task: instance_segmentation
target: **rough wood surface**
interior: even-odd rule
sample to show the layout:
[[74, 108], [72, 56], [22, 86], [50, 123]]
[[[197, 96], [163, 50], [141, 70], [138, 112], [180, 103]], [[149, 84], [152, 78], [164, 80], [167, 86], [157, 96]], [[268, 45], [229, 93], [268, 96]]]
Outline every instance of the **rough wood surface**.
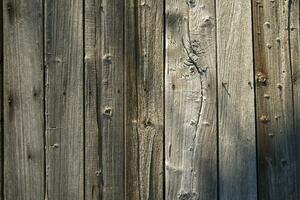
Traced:
[[164, 11], [163, 1], [158, 0], [138, 1], [126, 1], [125, 40], [125, 64], [126, 74], [125, 78], [126, 94], [125, 113], [126, 123], [125, 127], [126, 135], [126, 199], [152, 199], [163, 200], [163, 186], [164, 182], [163, 177], [164, 164], [163, 159], [163, 141], [164, 137], [163, 130], [163, 68], [163, 15]]
[[85, 199], [94, 200], [98, 200], [101, 194], [102, 186], [100, 177], [101, 173], [100, 165], [101, 151], [100, 119], [101, 112], [99, 102], [101, 98], [99, 89], [101, 84], [101, 73], [100, 68], [102, 60], [101, 56], [101, 15], [102, 9], [99, 1], [89, 0], [85, 0], [85, 25], [84, 29], [85, 33], [85, 100]]
[[3, 98], [3, 80], [4, 76], [3, 67], [3, 42], [3, 0], [1, 0], [0, 3], [0, 28], [1, 26], [0, 33], [0, 99], [1, 97], [0, 104], [0, 150], [1, 148], [0, 156], [0, 160], [1, 164], [0, 169], [0, 200], [3, 200], [4, 198], [3, 192], [4, 184], [4, 177], [3, 172], [4, 172], [3, 168], [4, 158], [4, 147], [3, 143], [4, 129], [4, 123], [3, 125], [4, 119], [3, 120], [4, 115]]
[[124, 20], [124, 2], [116, 0], [103, 0], [99, 8], [102, 15], [98, 15], [98, 11], [95, 12], [95, 16], [96, 24], [94, 28], [96, 36], [95, 47], [96, 56], [101, 58], [101, 62], [96, 62], [96, 80], [94, 84], [96, 95], [97, 114], [100, 138], [100, 144], [99, 148], [101, 152], [100, 157], [100, 168], [99, 172], [101, 188], [100, 199], [107, 200], [118, 200], [124, 199], [125, 192], [124, 191], [124, 158], [125, 154], [124, 149], [124, 132], [123, 128], [124, 124], [124, 66], [124, 34], [123, 30]]
[[84, 189], [83, 175], [84, 169], [84, 149], [83, 118], [84, 120], [83, 95], [83, 23], [83, 4], [81, 0], [73, 0], [59, 1], [45, 0], [45, 53], [46, 59], [45, 64], [46, 70], [45, 76], [46, 97], [45, 101], [46, 107], [46, 171], [47, 175], [46, 180], [46, 199], [64, 200], [83, 199]]
[[3, 0], [4, 26], [4, 74], [4, 129], [5, 133], [4, 138], [4, 199], [10, 200], [33, 199], [44, 199], [44, 147], [43, 136], [44, 132], [43, 77], [43, 19], [42, 14], [43, 10], [42, 0], [37, 0], [27, 1], [23, 0], [15, 1]]
[[[294, 121], [294, 112], [298, 116], [296, 103], [294, 111], [293, 90], [293, 81], [295, 85], [294, 91], [297, 95], [297, 70], [299, 70], [299, 38], [299, 1], [276, 1], [262, 0], [253, 2], [254, 26], [255, 65], [257, 92], [257, 123], [258, 157], [259, 191], [260, 199], [297, 199], [297, 185], [299, 185], [299, 173], [296, 169], [297, 165], [297, 147], [299, 144], [299, 125], [297, 130], [294, 129], [298, 121]], [[294, 101], [299, 103], [299, 96]]]
[[165, 129], [166, 185], [166, 199], [205, 199], [210, 200], [217, 199], [217, 124], [216, 101], [216, 72], [215, 9], [213, 1], [198, 0], [196, 1], [186, 1], [166, 0], [166, 52], [165, 87]]
[[218, 76], [218, 96], [219, 130], [219, 196], [221, 200], [252, 200], [257, 198], [256, 171], [256, 157], [255, 124], [253, 62], [251, 7], [251, 1], [229, 0], [217, 0], [216, 10], [217, 20], [217, 54]]

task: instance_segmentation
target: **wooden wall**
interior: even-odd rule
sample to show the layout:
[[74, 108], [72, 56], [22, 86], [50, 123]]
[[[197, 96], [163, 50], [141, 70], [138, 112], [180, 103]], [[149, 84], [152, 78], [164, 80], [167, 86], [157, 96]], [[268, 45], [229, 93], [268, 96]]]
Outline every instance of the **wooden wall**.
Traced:
[[0, 23], [0, 136], [0, 200], [203, 200], [300, 200], [300, 5], [299, 0], [98, 0], [2, 0], [0, 7], [1, 12]]

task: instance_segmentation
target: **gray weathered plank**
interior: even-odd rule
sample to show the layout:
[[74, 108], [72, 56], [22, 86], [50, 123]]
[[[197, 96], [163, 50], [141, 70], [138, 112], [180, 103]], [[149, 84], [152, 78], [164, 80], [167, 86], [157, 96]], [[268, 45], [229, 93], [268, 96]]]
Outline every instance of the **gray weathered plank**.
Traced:
[[101, 168], [100, 170], [101, 149], [100, 124], [100, 115], [101, 111], [99, 108], [99, 102], [101, 99], [99, 88], [101, 84], [101, 73], [100, 68], [102, 60], [101, 56], [101, 11], [102, 13], [100, 1], [86, 0], [85, 3], [85, 19], [84, 17], [85, 25], [84, 29], [85, 35], [85, 84], [85, 199], [98, 200], [102, 191], [101, 186], [102, 186], [100, 176]]
[[[297, 158], [296, 160], [298, 142], [299, 138], [296, 134], [300, 129], [294, 130], [295, 126], [294, 122], [293, 85], [293, 79], [297, 77], [297, 70], [299, 70], [299, 49], [299, 1], [277, 1], [261, 0], [263, 1], [253, 1], [254, 29], [255, 65], [257, 93], [257, 117], [258, 155], [259, 195], [260, 199], [297, 199], [297, 185], [299, 185], [299, 173], [296, 169], [297, 165]], [[295, 93], [297, 93], [297, 86], [295, 81]], [[296, 107], [295, 112], [298, 117], [298, 115], [296, 111], [300, 109]], [[295, 98], [295, 101], [300, 101]]]
[[165, 91], [165, 133], [166, 137], [165, 142], [166, 172], [166, 199], [205, 199], [210, 200], [217, 199], [217, 129], [216, 94], [216, 61], [215, 18], [215, 8], [214, 1], [204, 0], [186, 1], [166, 0], [166, 50]]
[[83, 9], [83, 2], [79, 0], [56, 1], [48, 0], [45, 3], [45, 38], [46, 74], [46, 134], [46, 164], [47, 176], [46, 180], [47, 198], [60, 200], [75, 199], [82, 200], [84, 192], [83, 170], [84, 162], [83, 157], [84, 153], [83, 134], [83, 120], [84, 116], [83, 109], [83, 29], [82, 21]]
[[300, 20], [299, 22], [300, 16], [300, 1], [290, 1], [289, 12], [288, 10], [289, 16], [289, 33], [288, 38], [289, 44], [288, 48], [289, 48], [291, 63], [290, 63], [292, 75], [293, 103], [294, 103], [293, 107], [294, 111], [294, 132], [293, 137], [290, 142], [295, 145], [291, 151], [292, 153], [296, 153], [295, 161], [292, 161], [296, 168], [295, 176], [292, 178], [296, 178], [293, 181], [296, 186], [296, 194], [294, 193], [290, 196], [292, 200], [296, 195], [296, 199], [300, 197], [300, 141], [300, 135], [299, 137], [300, 129], [300, 72], [300, 62], [299, 58], [300, 52]]
[[217, 20], [217, 54], [218, 76], [218, 99], [219, 121], [219, 188], [221, 200], [252, 200], [257, 198], [256, 171], [255, 111], [254, 108], [254, 87], [253, 64], [252, 37], [251, 4], [250, 0], [241, 1], [239, 0], [217, 0], [216, 10]]
[[103, 200], [111, 200], [124, 199], [124, 158], [125, 154], [124, 143], [124, 132], [123, 128], [124, 124], [123, 92], [124, 86], [124, 39], [123, 34], [124, 16], [124, 2], [116, 0], [104, 0], [97, 5], [94, 15], [95, 19], [94, 31], [96, 36], [94, 42], [94, 52], [96, 57], [100, 57], [101, 60], [95, 59], [95, 79], [93, 85], [96, 100], [97, 118], [99, 128], [100, 146], [99, 144], [100, 154], [100, 165], [99, 174], [101, 191], [100, 195]]
[[1, 0], [0, 3], [0, 28], [1, 26], [0, 33], [0, 99], [1, 97], [0, 104], [0, 147], [1, 151], [0, 156], [0, 160], [1, 164], [0, 169], [0, 200], [3, 200], [3, 191], [4, 181], [3, 170], [4, 156], [3, 152], [4, 147], [3, 142], [4, 126], [3, 121], [3, 97], [3, 56], [3, 1]]
[[41, 0], [34, 0], [30, 1], [21, 0], [17, 1], [3, 0], [4, 25], [4, 90], [4, 128], [5, 132], [4, 139], [4, 199], [10, 200], [33, 199], [44, 199], [44, 142], [43, 138], [44, 134], [43, 73], [43, 5]]
[[163, 78], [164, 74], [163, 51], [163, 16], [164, 10], [163, 1], [158, 0], [138, 1], [131, 0], [126, 2], [125, 23], [125, 67], [126, 71], [125, 80], [126, 93], [125, 110], [126, 163], [126, 199], [152, 199], [163, 200], [163, 187], [164, 183], [163, 176], [164, 165], [163, 158], [163, 142], [164, 138], [163, 129]]

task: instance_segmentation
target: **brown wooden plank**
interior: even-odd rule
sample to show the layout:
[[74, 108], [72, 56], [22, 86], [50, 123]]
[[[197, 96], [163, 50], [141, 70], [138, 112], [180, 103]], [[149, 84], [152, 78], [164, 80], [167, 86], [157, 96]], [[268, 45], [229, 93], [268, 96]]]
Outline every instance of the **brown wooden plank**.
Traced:
[[163, 59], [163, 16], [164, 10], [163, 1], [158, 0], [138, 1], [131, 0], [126, 2], [125, 21], [125, 65], [126, 73], [125, 77], [126, 83], [125, 110], [126, 154], [126, 199], [163, 199], [163, 187], [164, 182], [163, 177], [164, 164], [163, 159], [163, 142], [164, 138], [163, 129], [163, 72], [164, 68]]
[[293, 101], [293, 79], [297, 77], [297, 69], [299, 72], [299, 38], [299, 1], [276, 1], [262, 0], [253, 2], [255, 58], [256, 83], [257, 87], [257, 111], [258, 143], [259, 195], [260, 199], [298, 199], [297, 195], [297, 187], [299, 187], [299, 173], [296, 168], [299, 162], [296, 158], [298, 152], [299, 136], [295, 135], [300, 131], [299, 125], [294, 129], [297, 123], [294, 120], [294, 112], [298, 116], [297, 111], [299, 111], [299, 95], [297, 101], [297, 82], [295, 81], [295, 102], [298, 103], [298, 108], [295, 103], [295, 112]]
[[83, 157], [84, 153], [83, 134], [83, 66], [83, 17], [83, 2], [79, 0], [56, 1], [48, 0], [45, 3], [45, 44], [46, 66], [46, 147], [47, 161], [46, 159], [47, 171], [47, 198], [60, 200], [75, 199], [82, 200], [84, 192], [83, 170], [84, 162]]
[[43, 5], [41, 0], [36, 0], [28, 1], [22, 0], [16, 1], [4, 0], [3, 5], [4, 50], [4, 128], [5, 132], [4, 139], [4, 199], [10, 200], [33, 199], [44, 199], [44, 111], [43, 96], [44, 92], [43, 87]]
[[206, 0], [186, 1], [166, 0], [166, 50], [165, 91], [165, 104], [166, 109], [165, 114], [165, 133], [166, 137], [165, 144], [166, 168], [166, 199], [205, 199], [210, 200], [217, 199], [217, 129], [216, 94], [216, 61], [215, 18], [215, 8], [214, 1]]
[[217, 54], [218, 76], [218, 99], [219, 121], [219, 195], [221, 200], [252, 200], [257, 198], [256, 171], [256, 152], [255, 129], [254, 89], [253, 61], [251, 7], [251, 1], [229, 0], [217, 0], [216, 10], [217, 20]]

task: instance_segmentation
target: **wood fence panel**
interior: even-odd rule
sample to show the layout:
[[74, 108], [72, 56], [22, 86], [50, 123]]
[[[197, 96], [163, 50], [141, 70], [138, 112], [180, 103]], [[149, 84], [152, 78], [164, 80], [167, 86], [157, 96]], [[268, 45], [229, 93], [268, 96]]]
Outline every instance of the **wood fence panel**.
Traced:
[[142, 0], [135, 1], [131, 0], [126, 2], [125, 23], [125, 68], [126, 72], [125, 81], [126, 93], [125, 108], [126, 154], [126, 199], [152, 199], [163, 200], [163, 186], [164, 182], [163, 177], [164, 164], [163, 159], [163, 142], [164, 138], [163, 129], [163, 78], [164, 74], [163, 51], [163, 20], [164, 8], [163, 1], [158, 0], [140, 1]]
[[217, 0], [216, 10], [217, 20], [217, 54], [218, 76], [218, 99], [219, 121], [219, 190], [220, 200], [252, 200], [257, 198], [256, 169], [256, 155], [254, 93], [253, 61], [252, 36], [251, 5], [251, 0], [240, 1], [238, 0]]
[[[297, 172], [297, 148], [299, 137], [295, 129], [294, 112], [298, 115], [294, 110], [293, 93], [293, 80], [297, 75], [297, 68], [299, 71], [299, 51], [297, 45], [299, 45], [299, 2], [295, 1], [274, 1], [262, 0], [264, 1], [253, 2], [254, 26], [255, 68], [256, 74], [257, 96], [257, 113], [258, 165], [259, 195], [261, 199], [297, 199], [297, 187], [299, 179], [299, 172]], [[296, 85], [295, 83], [295, 93], [297, 93]], [[295, 99], [296, 102], [300, 100]]]
[[166, 58], [165, 81], [165, 139], [166, 177], [166, 199], [205, 199], [210, 200], [217, 199], [217, 123], [216, 100], [216, 55], [215, 24], [215, 9], [213, 1], [198, 0], [196, 1], [186, 1], [166, 0]]
[[45, 101], [46, 107], [46, 169], [47, 174], [46, 181], [47, 191], [46, 198], [60, 200], [76, 199], [81, 200], [84, 198], [84, 159], [84, 138], [83, 129], [84, 125], [83, 90], [83, 22], [83, 1], [79, 0], [71, 0], [59, 1], [45, 0], [45, 40], [46, 74], [45, 72], [46, 97]]
[[43, 5], [41, 0], [23, 1], [25, 0], [13, 1], [3, 0], [3, 6], [4, 22], [3, 26], [4, 32], [4, 96], [4, 159], [4, 199], [10, 200], [33, 199], [44, 199], [44, 113], [43, 94], [44, 94], [43, 77]]

